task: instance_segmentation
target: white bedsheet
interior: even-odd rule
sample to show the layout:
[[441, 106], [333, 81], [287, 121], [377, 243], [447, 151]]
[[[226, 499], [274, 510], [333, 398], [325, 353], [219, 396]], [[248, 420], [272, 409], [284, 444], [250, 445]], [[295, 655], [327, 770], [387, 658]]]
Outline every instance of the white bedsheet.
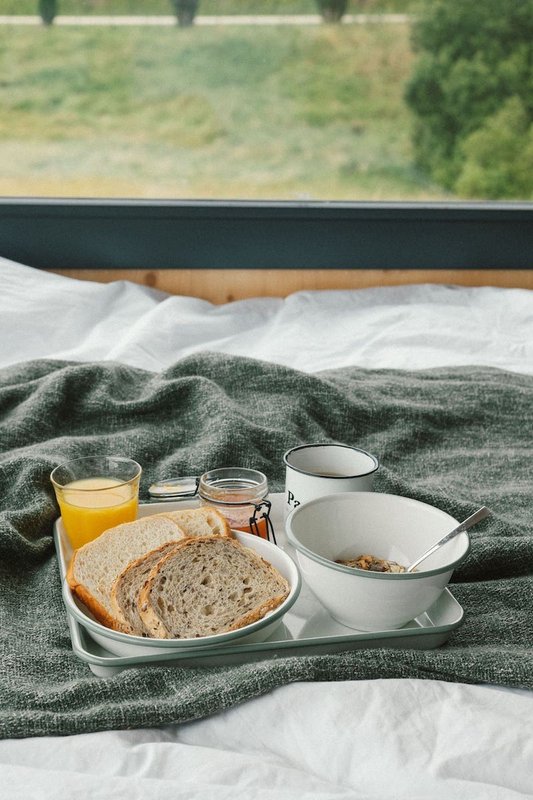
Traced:
[[372, 798], [402, 800], [508, 800], [532, 797], [533, 736], [533, 692], [415, 680], [293, 684], [203, 721], [151, 730], [106, 732], [63, 738], [39, 738], [0, 742], [0, 775], [8, 798], [116, 798], [131, 800], [186, 800], [283, 800]]
[[312, 372], [328, 368], [356, 365], [371, 368], [426, 368], [434, 366], [480, 364], [533, 373], [533, 293], [528, 290], [421, 285], [348, 291], [298, 292], [286, 298], [255, 298], [219, 306], [194, 298], [169, 295], [123, 281], [107, 285], [73, 280], [0, 260], [0, 366], [35, 358], [71, 359], [81, 361], [115, 359], [131, 365], [156, 371], [183, 357], [202, 350], [249, 356]]
[[[109, 732], [77, 736], [0, 741], [0, 797], [5, 798], [129, 798], [191, 798], [293, 800], [304, 798], [422, 798], [479, 800], [533, 798], [533, 692], [435, 681], [385, 680], [290, 685], [211, 718], [185, 725], [149, 730]], [[155, 371], [191, 353], [208, 350], [261, 358], [307, 371], [351, 365], [375, 368], [423, 368], [435, 366], [482, 364], [533, 374], [533, 292], [490, 287], [470, 288], [425, 285], [338, 292], [301, 292], [282, 300], [274, 298], [247, 300], [219, 306], [188, 297], [172, 297], [125, 282], [101, 285], [51, 275], [0, 259], [0, 366], [35, 358], [73, 359], [81, 361], [114, 359]]]

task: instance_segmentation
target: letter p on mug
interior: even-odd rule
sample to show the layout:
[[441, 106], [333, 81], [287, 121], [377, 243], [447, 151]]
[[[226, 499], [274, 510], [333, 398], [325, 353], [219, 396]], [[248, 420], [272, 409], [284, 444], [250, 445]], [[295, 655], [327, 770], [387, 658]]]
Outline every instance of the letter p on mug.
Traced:
[[298, 506], [319, 497], [340, 492], [355, 491], [372, 491], [375, 474], [379, 467], [378, 459], [365, 451], [345, 444], [329, 443], [314, 443], [297, 446], [287, 451], [283, 458], [286, 468], [285, 507], [285, 517]]

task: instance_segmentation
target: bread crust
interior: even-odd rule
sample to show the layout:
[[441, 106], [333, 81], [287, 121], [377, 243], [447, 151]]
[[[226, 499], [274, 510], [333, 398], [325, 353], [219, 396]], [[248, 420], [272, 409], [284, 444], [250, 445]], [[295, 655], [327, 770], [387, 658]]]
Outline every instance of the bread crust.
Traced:
[[86, 607], [95, 618], [99, 622], [106, 627], [124, 633], [128, 633], [127, 627], [119, 620], [110, 615], [107, 611], [82, 583], [78, 582], [74, 577], [74, 562], [78, 551], [75, 551], [69, 565], [66, 576], [67, 582], [71, 590]]
[[265, 602], [239, 619], [235, 624], [227, 629], [228, 632], [237, 630], [262, 618], [269, 612], [278, 607], [286, 598], [288, 594], [288, 590], [287, 592], [275, 597], [270, 600]]

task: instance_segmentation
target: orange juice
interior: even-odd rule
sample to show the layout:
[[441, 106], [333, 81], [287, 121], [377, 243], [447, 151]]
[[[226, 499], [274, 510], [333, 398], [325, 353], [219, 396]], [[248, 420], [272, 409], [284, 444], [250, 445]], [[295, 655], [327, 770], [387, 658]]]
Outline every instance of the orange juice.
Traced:
[[124, 522], [132, 521], [137, 518], [138, 504], [137, 482], [125, 482], [111, 478], [93, 477], [76, 480], [64, 485], [58, 494], [58, 499], [63, 523], [73, 548], [77, 548], [94, 539], [107, 529]]

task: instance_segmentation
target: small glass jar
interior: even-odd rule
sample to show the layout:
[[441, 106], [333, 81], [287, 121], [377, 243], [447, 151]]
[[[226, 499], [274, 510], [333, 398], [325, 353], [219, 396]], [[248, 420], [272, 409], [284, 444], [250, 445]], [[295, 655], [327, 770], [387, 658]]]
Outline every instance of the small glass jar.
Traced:
[[276, 543], [270, 516], [271, 503], [267, 500], [268, 490], [268, 482], [266, 476], [257, 470], [238, 467], [226, 467], [210, 470], [200, 477], [198, 487], [198, 496], [202, 504], [214, 507], [227, 519], [232, 529], [253, 533], [265, 539], [271, 539]]

